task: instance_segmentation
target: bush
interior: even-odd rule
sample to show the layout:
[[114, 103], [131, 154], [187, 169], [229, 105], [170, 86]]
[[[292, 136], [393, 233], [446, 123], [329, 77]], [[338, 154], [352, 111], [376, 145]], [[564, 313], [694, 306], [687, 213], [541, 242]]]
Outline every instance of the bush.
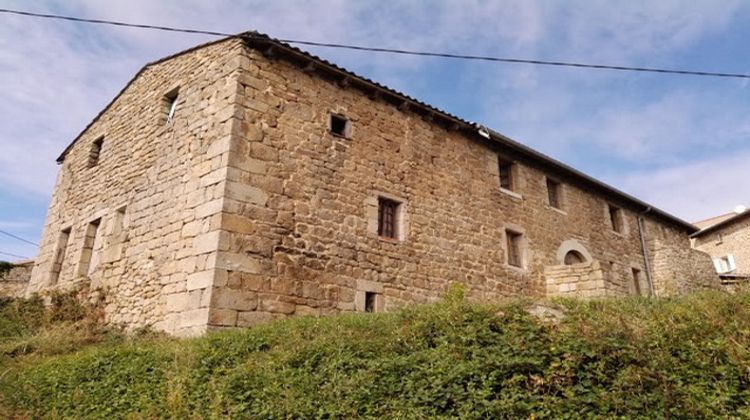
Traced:
[[750, 294], [731, 295], [708, 293], [670, 299], [631, 299], [553, 302], [566, 314], [558, 323], [538, 318], [527, 311], [531, 301], [517, 300], [500, 305], [472, 305], [465, 302], [461, 290], [455, 289], [441, 303], [407, 309], [393, 314], [352, 314], [326, 318], [293, 318], [246, 330], [216, 332], [197, 339], [178, 340], [146, 332], [128, 340], [101, 341], [82, 350], [42, 358], [33, 365], [14, 364], [7, 375], [0, 378], [0, 387], [9, 415], [74, 417], [135, 416], [139, 417], [336, 418], [394, 417], [525, 418], [730, 418], [750, 417]]

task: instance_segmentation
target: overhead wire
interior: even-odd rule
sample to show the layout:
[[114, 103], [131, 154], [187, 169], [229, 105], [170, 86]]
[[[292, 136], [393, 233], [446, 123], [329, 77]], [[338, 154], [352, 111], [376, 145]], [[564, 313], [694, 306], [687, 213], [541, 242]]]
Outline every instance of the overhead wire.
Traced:
[[[364, 46], [291, 39], [277, 39], [279, 41], [291, 44], [303, 45], [327, 48], [332, 48], [371, 52], [430, 57], [508, 63], [591, 69], [669, 74], [712, 77], [750, 79], [750, 74], [738, 73], [644, 67], [599, 64], [559, 61], [513, 58], [490, 56], [447, 53]], [[222, 32], [156, 25], [138, 24], [118, 21], [39, 13], [8, 9], [0, 9], [0, 13], [12, 14], [31, 17], [62, 20], [85, 23], [111, 25], [125, 27], [166, 31], [226, 37], [239, 35]], [[248, 33], [243, 36], [253, 36]]]
[[0, 251], [0, 255], [4, 255], [13, 257], [18, 258], [24, 259], [28, 259], [30, 258], [19, 255], [11, 253]]
[[13, 238], [31, 245], [38, 246], [38, 244], [8, 232], [1, 230], [0, 229], [0, 234], [6, 235], [7, 236]]

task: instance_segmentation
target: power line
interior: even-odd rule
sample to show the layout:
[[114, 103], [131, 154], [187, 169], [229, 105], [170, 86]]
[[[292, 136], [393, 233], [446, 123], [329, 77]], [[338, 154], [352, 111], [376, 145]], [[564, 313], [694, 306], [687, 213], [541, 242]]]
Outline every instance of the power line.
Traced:
[[[750, 74], [654, 68], [582, 63], [557, 61], [524, 59], [488, 56], [444, 53], [375, 47], [369, 47], [345, 44], [319, 42], [289, 39], [277, 39], [286, 43], [320, 47], [395, 54], [469, 60], [538, 65], [592, 69], [640, 72], [698, 76], [732, 78], [750, 79]], [[81, 18], [69, 16], [37, 13], [6, 9], [0, 9], [0, 13], [12, 14], [33, 17], [72, 21], [76, 22], [111, 25], [127, 27], [216, 36], [235, 36], [238, 35], [220, 32], [153, 25], [137, 24], [106, 20]]]
[[38, 244], [20, 237], [5, 231], [1, 230], [0, 229], [0, 234], [3, 234], [10, 237], [35, 246], [38, 246]]
[[24, 259], [28, 259], [30, 258], [22, 256], [15, 254], [9, 253], [1, 251], [0, 250], [0, 255], [4, 255], [13, 257], [18, 258]]

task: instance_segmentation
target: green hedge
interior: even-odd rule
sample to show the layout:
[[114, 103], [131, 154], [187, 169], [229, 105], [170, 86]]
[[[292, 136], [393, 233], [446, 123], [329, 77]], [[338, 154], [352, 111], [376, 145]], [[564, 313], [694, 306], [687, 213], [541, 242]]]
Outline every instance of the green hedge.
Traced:
[[707, 293], [672, 299], [633, 299], [555, 302], [567, 315], [558, 323], [542, 321], [526, 312], [529, 301], [516, 301], [490, 306], [467, 305], [457, 293], [440, 303], [391, 314], [367, 314], [285, 320], [248, 330], [217, 332], [198, 339], [182, 340], [149, 336], [122, 341], [96, 344], [68, 354], [40, 358], [32, 364], [13, 359], [0, 384], [7, 413], [25, 416], [75, 417], [284, 418], [358, 418], [362, 417], [411, 418], [440, 417], [483, 418], [750, 418], [750, 294]]

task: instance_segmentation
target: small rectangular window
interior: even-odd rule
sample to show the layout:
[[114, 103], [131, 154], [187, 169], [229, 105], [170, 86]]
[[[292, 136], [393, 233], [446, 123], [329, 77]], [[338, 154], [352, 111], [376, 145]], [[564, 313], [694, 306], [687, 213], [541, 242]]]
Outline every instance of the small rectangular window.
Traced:
[[546, 181], [548, 196], [548, 204], [554, 208], [561, 209], [561, 184], [558, 182], [549, 178], [548, 177]]
[[166, 117], [165, 121], [167, 123], [171, 122], [174, 118], [176, 112], [178, 95], [179, 93], [179, 88], [175, 88], [164, 96], [163, 102], [164, 104], [164, 110]]
[[88, 160], [88, 167], [90, 168], [98, 165], [104, 141], [104, 137], [100, 137], [93, 142], [92, 143], [90, 149]]
[[640, 270], [636, 268], [632, 268], [633, 286], [634, 293], [637, 295], [641, 295], [641, 272]]
[[610, 224], [612, 228], [615, 232], [622, 233], [624, 229], [623, 224], [622, 209], [608, 204], [608, 211], [610, 220]]
[[518, 267], [522, 267], [522, 234], [512, 231], [506, 229], [507, 251], [507, 263], [512, 266]]
[[365, 292], [365, 312], [371, 313], [376, 311], [376, 300], [377, 294], [373, 292]]
[[513, 163], [502, 158], [498, 158], [498, 167], [499, 171], [500, 187], [504, 189], [513, 191], [514, 187], [513, 172]]
[[378, 234], [380, 237], [392, 239], [398, 239], [398, 210], [400, 205], [401, 204], [395, 201], [381, 197], [378, 200]]
[[341, 115], [335, 114], [330, 114], [329, 119], [329, 131], [334, 135], [346, 138], [349, 138], [351, 133], [350, 123], [348, 119]]
[[71, 228], [66, 228], [61, 231], [58, 239], [51, 270], [50, 283], [52, 286], [58, 282], [64, 260], [71, 231]]

